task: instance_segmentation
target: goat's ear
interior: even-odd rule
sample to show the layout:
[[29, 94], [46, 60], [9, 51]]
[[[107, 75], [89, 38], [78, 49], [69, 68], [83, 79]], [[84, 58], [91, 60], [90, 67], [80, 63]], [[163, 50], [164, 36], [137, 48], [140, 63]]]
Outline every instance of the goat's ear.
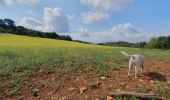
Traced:
[[132, 56], [133, 59], [136, 59], [134, 58], [136, 57]]

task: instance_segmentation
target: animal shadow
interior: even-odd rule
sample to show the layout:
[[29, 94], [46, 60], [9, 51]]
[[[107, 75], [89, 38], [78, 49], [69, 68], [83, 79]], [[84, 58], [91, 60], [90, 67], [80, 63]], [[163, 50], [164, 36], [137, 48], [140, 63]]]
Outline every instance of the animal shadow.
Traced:
[[156, 72], [149, 72], [145, 74], [146, 76], [150, 77], [150, 80], [163, 81], [167, 81], [166, 77], [160, 73]]

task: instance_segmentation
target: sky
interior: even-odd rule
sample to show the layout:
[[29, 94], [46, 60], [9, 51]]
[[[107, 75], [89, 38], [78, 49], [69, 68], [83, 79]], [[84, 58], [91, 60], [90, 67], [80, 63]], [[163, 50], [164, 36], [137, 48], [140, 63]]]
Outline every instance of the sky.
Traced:
[[5, 18], [9, 18], [15, 21], [17, 26], [23, 26], [27, 28], [32, 29], [38, 30], [46, 32], [54, 32], [65, 35], [69, 35], [75, 40], [80, 40], [93, 43], [108, 42], [124, 41], [131, 42], [136, 42], [149, 41], [151, 38], [164, 35], [170, 35], [170, 15], [169, 11], [170, 7], [170, 0], [0, 0], [0, 17], [1, 19]]

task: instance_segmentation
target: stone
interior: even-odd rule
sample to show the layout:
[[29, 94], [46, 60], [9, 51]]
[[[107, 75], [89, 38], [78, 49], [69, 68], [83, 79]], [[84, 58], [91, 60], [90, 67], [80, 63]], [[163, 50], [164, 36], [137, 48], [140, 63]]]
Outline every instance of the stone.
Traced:
[[88, 89], [85, 87], [81, 87], [80, 90], [81, 95], [83, 92], [84, 94], [84, 90], [85, 91]]
[[35, 95], [37, 98], [39, 90], [40, 89], [34, 89], [31, 91], [34, 97]]
[[101, 80], [105, 80], [107, 78], [103, 76], [100, 77]]
[[113, 97], [109, 96], [107, 96], [107, 100], [113, 100]]
[[71, 87], [67, 89], [69, 90], [67, 91], [72, 91], [76, 89], [77, 88]]

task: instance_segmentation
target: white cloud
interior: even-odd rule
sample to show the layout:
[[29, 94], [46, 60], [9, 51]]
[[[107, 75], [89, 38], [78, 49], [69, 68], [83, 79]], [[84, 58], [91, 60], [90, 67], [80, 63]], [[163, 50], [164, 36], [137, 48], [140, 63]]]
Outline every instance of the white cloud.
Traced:
[[14, 4], [14, 1], [12, 0], [3, 0], [6, 5], [10, 5]]
[[44, 31], [53, 31], [61, 33], [64, 32], [68, 32], [69, 28], [68, 22], [68, 18], [62, 13], [62, 9], [58, 8], [54, 8], [54, 9], [46, 7], [44, 9], [44, 13], [43, 20], [45, 24], [44, 29], [43, 27]]
[[36, 16], [37, 14], [31, 10], [30, 9], [27, 11], [25, 11], [25, 15], [30, 16]]
[[19, 25], [22, 26], [23, 26], [30, 29], [41, 30], [42, 24], [43, 26], [42, 22], [35, 19], [31, 17], [24, 17], [20, 20]]
[[20, 4], [28, 5], [32, 5], [38, 3], [40, 1], [38, 0], [3, 0], [3, 2], [7, 5]]
[[43, 31], [53, 32], [53, 31], [58, 33], [62, 33], [70, 31], [69, 30], [69, 22], [67, 17], [62, 13], [62, 9], [58, 8], [54, 8], [54, 9], [46, 7], [44, 9], [44, 13], [42, 19], [42, 21], [39, 21], [33, 18], [29, 17], [24, 17], [20, 20], [19, 25], [25, 26], [25, 27], [38, 30]]
[[73, 20], [75, 17], [75, 15], [66, 15], [66, 16], [69, 20]]
[[79, 27], [81, 28], [77, 29], [77, 34], [75, 34], [79, 36], [77, 37], [81, 36], [79, 37], [86, 37], [86, 38], [90, 36], [88, 32], [88, 29], [86, 28]]
[[[93, 22], [99, 21], [105, 19], [109, 18], [109, 12], [119, 11], [122, 10], [131, 4], [133, 0], [80, 0], [82, 4], [83, 4], [89, 7], [90, 9], [91, 10], [82, 14], [82, 19], [84, 23], [89, 24]], [[98, 16], [99, 14], [99, 18]]]
[[87, 12], [80, 14], [82, 15], [82, 19], [85, 24], [89, 24], [97, 21], [101, 21], [100, 20], [109, 18], [109, 15], [107, 13], [99, 12]]
[[[81, 30], [74, 33], [70, 34], [71, 35], [73, 39], [80, 40], [81, 40], [94, 43], [107, 42], [124, 41], [133, 42], [148, 41], [153, 35], [142, 30], [142, 29], [134, 27], [131, 23], [126, 23], [124, 24], [120, 24], [116, 26], [114, 26], [110, 29], [105, 31], [97, 32], [91, 32], [86, 29], [79, 29]], [[82, 31], [85, 31], [86, 35], [84, 37], [81, 33], [81, 32]]]
[[83, 4], [88, 6], [93, 10], [102, 11], [103, 12], [114, 11], [118, 11], [123, 9], [128, 6], [128, 5], [132, 3], [132, 0], [80, 0], [82, 4], [83, 2]]

